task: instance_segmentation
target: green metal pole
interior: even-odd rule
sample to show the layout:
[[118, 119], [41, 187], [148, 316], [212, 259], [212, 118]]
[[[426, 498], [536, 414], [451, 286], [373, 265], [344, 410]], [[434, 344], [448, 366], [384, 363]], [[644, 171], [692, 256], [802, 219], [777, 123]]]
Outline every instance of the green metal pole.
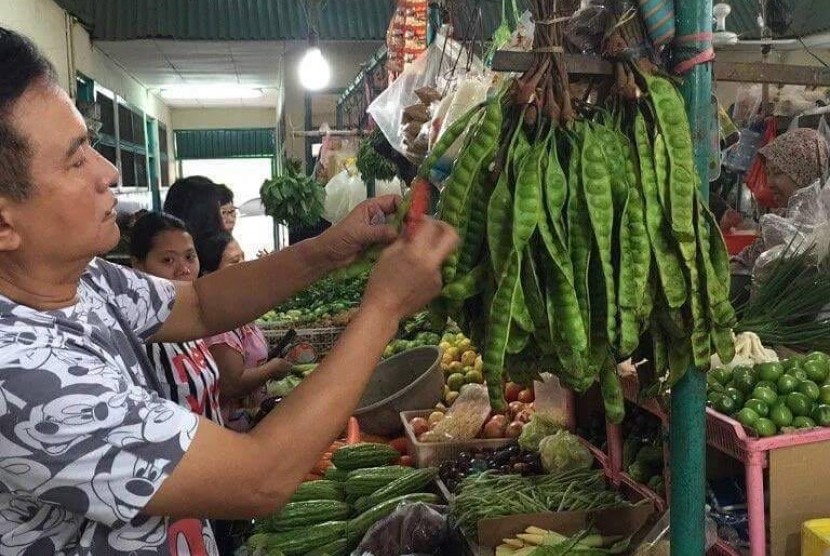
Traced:
[[[703, 556], [705, 547], [705, 490], [706, 456], [705, 418], [706, 388], [705, 374], [692, 367], [673, 389], [671, 402], [670, 441], [671, 491], [671, 556]], [[693, 138], [696, 170], [700, 178], [702, 197], [708, 200], [708, 182], [709, 138], [712, 122], [710, 103], [712, 88], [712, 74], [711, 63], [696, 65], [685, 77], [682, 87], [682, 93], [685, 99]], [[678, 37], [712, 32], [712, 0], [677, 0], [675, 4]], [[698, 48], [705, 48], [710, 45], [697, 43]]]

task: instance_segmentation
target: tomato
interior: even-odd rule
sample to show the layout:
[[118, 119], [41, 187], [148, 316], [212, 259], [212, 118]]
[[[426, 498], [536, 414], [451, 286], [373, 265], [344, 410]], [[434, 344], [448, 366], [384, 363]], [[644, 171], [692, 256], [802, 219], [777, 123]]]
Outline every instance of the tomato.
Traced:
[[506, 426], [505, 432], [505, 436], [509, 438], [517, 438], [520, 436], [524, 426], [524, 423], [517, 421], [513, 421]]
[[490, 439], [504, 438], [506, 428], [508, 423], [506, 417], [503, 415], [495, 415], [484, 425], [482, 438]]
[[816, 427], [816, 423], [811, 418], [804, 416], [797, 416], [793, 418], [792, 426], [799, 429], [803, 429]]
[[762, 385], [757, 387], [753, 389], [751, 397], [762, 401], [768, 405], [771, 406], [776, 402], [778, 397], [776, 392], [771, 388], [767, 386]]
[[756, 399], [749, 399], [745, 404], [745, 408], [751, 409], [754, 412], [761, 417], [766, 417], [769, 413], [769, 409], [768, 405], [764, 402], [760, 400]]
[[816, 407], [812, 415], [812, 417], [819, 426], [826, 427], [830, 426], [830, 405], [826, 404], [821, 404]]
[[535, 399], [534, 392], [532, 388], [528, 388], [519, 392], [518, 397], [518, 401], [525, 403], [532, 403]]
[[817, 401], [820, 397], [820, 389], [816, 383], [808, 380], [804, 380], [799, 385], [798, 392], [802, 393], [813, 401]]
[[740, 391], [733, 387], [729, 387], [725, 389], [724, 394], [729, 397], [734, 401], [736, 409], [743, 407], [745, 401], [744, 396]]
[[761, 417], [756, 422], [754, 428], [758, 435], [762, 437], [767, 437], [774, 436], [777, 432], [777, 428], [774, 422], [769, 419]]
[[808, 416], [812, 413], [813, 404], [812, 400], [802, 393], [800, 392], [794, 392], [787, 395], [786, 402], [787, 406], [792, 412], [794, 416]]
[[756, 412], [749, 408], [745, 407], [738, 412], [735, 417], [742, 425], [752, 428], [756, 422], [760, 417]]
[[786, 395], [797, 390], [800, 383], [799, 379], [793, 376], [785, 374], [778, 379], [777, 383], [777, 387], [779, 395]]
[[822, 383], [827, 379], [829, 370], [826, 363], [822, 361], [809, 360], [804, 363], [802, 367], [806, 374], [808, 379], [817, 383]]
[[770, 413], [770, 418], [777, 427], [781, 428], [791, 426], [794, 417], [792, 413], [785, 403], [779, 401], [772, 409]]
[[505, 398], [507, 402], [518, 401], [518, 394], [522, 391], [522, 387], [514, 382], [507, 382], [505, 389]]
[[768, 362], [755, 366], [759, 377], [763, 380], [774, 382], [784, 374], [784, 368], [779, 362]]
[[410, 421], [410, 425], [416, 438], [424, 433], [428, 432], [430, 427], [428, 422], [426, 418], [420, 417], [415, 417]]
[[733, 372], [733, 381], [736, 388], [746, 394], [750, 393], [754, 387], [756, 380], [755, 375], [752, 369], [748, 367], [736, 367]]

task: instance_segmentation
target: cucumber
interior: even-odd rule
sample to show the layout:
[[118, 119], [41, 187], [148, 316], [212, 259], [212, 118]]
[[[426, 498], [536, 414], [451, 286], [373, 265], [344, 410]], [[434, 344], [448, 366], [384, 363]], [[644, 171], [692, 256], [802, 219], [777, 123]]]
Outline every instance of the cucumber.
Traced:
[[267, 548], [281, 550], [285, 556], [301, 556], [346, 537], [348, 526], [346, 521], [331, 521], [286, 532], [270, 535]]
[[353, 471], [348, 474], [344, 484], [344, 488], [347, 500], [355, 501], [361, 497], [366, 496], [387, 485], [391, 482], [399, 478], [413, 474], [416, 471], [408, 467], [398, 466], [386, 466], [384, 467], [366, 468]]

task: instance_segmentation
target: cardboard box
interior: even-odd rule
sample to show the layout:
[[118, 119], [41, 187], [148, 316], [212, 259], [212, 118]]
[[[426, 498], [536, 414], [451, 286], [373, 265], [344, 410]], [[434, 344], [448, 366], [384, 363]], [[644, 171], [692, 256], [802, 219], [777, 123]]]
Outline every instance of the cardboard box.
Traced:
[[594, 527], [604, 536], [620, 535], [625, 536], [633, 535], [642, 529], [654, 514], [653, 504], [648, 501], [643, 501], [635, 506], [592, 511], [580, 511], [513, 515], [499, 518], [480, 520], [478, 527], [478, 543], [481, 547], [494, 548], [502, 543], [504, 538], [510, 538], [532, 526], [555, 531], [566, 536], [575, 534], [590, 526]]

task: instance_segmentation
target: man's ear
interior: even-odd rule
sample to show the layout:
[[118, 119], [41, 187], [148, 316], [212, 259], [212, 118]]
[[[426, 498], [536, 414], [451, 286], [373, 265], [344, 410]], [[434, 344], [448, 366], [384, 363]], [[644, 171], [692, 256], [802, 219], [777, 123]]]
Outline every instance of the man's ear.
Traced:
[[12, 209], [12, 204], [10, 200], [0, 197], [0, 251], [14, 251], [20, 248], [22, 244], [22, 238], [15, 226], [14, 212]]

